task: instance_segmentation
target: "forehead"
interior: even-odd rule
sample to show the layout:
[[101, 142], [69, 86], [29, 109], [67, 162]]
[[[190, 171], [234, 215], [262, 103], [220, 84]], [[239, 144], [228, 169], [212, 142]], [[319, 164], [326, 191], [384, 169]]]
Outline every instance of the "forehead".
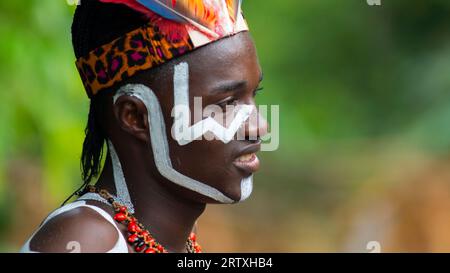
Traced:
[[188, 59], [189, 66], [190, 90], [192, 95], [204, 95], [221, 83], [225, 83], [235, 81], [246, 81], [249, 86], [258, 85], [261, 72], [254, 44], [248, 32], [244, 32], [218, 41], [194, 52]]

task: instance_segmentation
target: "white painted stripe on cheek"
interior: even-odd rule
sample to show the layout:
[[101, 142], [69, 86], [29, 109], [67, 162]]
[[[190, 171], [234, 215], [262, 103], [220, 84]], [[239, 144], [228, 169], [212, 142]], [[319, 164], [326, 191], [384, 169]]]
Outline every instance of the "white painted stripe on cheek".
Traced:
[[121, 95], [131, 95], [141, 100], [148, 110], [148, 115], [149, 131], [154, 158], [155, 163], [158, 170], [164, 177], [178, 185], [211, 198], [222, 203], [234, 203], [234, 201], [216, 189], [208, 185], [184, 175], [175, 170], [172, 166], [170, 158], [167, 138], [163, 116], [161, 108], [157, 98], [153, 91], [144, 85], [136, 84], [131, 84], [123, 87], [118, 91], [114, 98], [114, 103]]

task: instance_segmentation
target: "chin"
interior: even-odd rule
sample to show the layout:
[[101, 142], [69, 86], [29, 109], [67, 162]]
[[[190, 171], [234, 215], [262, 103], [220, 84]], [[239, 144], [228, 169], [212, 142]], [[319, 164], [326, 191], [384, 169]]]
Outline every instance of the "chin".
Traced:
[[234, 180], [229, 182], [229, 184], [233, 185], [233, 186], [226, 189], [221, 192], [231, 199], [236, 203], [242, 202], [246, 200], [250, 197], [253, 190], [253, 176], [251, 175], [247, 177], [243, 177], [237, 180], [235, 178]]
[[247, 177], [242, 179], [241, 182], [241, 187], [240, 185], [241, 191], [240, 198], [239, 202], [241, 202], [246, 200], [251, 196], [253, 189], [253, 175], [251, 175]]

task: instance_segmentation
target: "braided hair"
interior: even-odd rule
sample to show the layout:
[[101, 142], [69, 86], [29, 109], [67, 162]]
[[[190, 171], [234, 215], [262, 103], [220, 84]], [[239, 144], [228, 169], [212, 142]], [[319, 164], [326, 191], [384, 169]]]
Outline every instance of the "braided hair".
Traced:
[[[84, 56], [94, 49], [115, 39], [130, 31], [139, 27], [146, 23], [145, 17], [139, 13], [122, 5], [102, 3], [97, 0], [83, 0], [77, 7], [74, 15], [72, 27], [72, 42], [74, 51], [76, 58]], [[73, 194], [66, 201], [66, 202], [75, 194], [80, 194], [80, 190], [82, 189], [98, 176], [101, 170], [101, 164], [104, 152], [104, 145], [107, 137], [101, 123], [101, 117], [105, 110], [104, 100], [107, 89], [92, 98], [91, 99], [89, 112], [81, 158], [81, 166], [83, 185]]]

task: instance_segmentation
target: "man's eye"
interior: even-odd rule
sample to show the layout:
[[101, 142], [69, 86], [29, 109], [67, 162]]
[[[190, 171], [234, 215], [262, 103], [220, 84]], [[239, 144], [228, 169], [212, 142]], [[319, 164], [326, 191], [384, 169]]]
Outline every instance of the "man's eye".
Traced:
[[237, 99], [233, 97], [229, 97], [217, 103], [217, 105], [224, 109], [225, 109], [227, 105], [236, 105], [237, 101]]
[[254, 97], [264, 89], [264, 87], [258, 87], [258, 88], [254, 90], [253, 94], [253, 98]]

